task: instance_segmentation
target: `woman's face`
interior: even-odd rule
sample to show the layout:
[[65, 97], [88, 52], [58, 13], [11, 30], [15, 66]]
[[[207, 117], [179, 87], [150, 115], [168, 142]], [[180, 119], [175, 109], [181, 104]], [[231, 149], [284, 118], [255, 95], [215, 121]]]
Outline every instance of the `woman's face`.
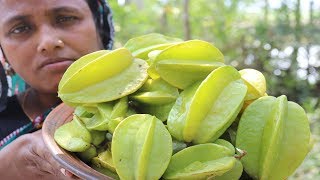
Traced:
[[63, 74], [73, 61], [88, 53], [101, 49], [103, 47], [96, 29], [92, 15], [88, 5], [85, 0], [0, 0], [0, 45], [8, 61], [14, 70], [31, 86], [44, 93], [56, 93], [58, 84]]

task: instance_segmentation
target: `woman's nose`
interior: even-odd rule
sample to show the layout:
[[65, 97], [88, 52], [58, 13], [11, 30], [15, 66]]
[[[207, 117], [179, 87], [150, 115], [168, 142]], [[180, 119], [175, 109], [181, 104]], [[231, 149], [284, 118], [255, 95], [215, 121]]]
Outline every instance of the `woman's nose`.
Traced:
[[49, 54], [55, 51], [64, 47], [64, 43], [62, 39], [60, 38], [58, 33], [53, 27], [43, 26], [39, 31], [39, 36], [37, 50], [38, 52], [43, 53]]

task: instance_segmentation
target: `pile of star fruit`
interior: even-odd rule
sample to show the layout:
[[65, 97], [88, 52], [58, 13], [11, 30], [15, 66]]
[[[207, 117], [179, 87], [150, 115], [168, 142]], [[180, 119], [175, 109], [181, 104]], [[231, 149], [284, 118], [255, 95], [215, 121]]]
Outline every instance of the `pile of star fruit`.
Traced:
[[304, 109], [294, 102], [288, 100], [285, 95], [274, 97], [266, 94], [266, 81], [262, 73], [253, 69], [238, 70], [234, 67], [224, 63], [224, 57], [220, 50], [210, 43], [202, 40], [183, 41], [179, 39], [153, 33], [131, 39], [121, 48], [110, 51], [102, 50], [85, 55], [71, 65], [65, 73], [59, 85], [58, 96], [67, 104], [75, 108], [73, 119], [56, 130], [54, 137], [56, 142], [63, 148], [75, 154], [94, 169], [115, 179], [221, 179], [230, 180], [248, 176], [254, 179], [287, 179], [302, 162], [311, 148], [309, 123]]

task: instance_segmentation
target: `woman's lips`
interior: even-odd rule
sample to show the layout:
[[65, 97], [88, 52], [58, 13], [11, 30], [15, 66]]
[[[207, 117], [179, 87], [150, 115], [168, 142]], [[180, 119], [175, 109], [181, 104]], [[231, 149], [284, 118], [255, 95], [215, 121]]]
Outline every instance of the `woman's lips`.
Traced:
[[41, 65], [43, 69], [44, 68], [49, 69], [55, 71], [60, 71], [60, 70], [64, 71], [75, 61], [71, 59], [60, 58], [58, 59], [48, 59]]

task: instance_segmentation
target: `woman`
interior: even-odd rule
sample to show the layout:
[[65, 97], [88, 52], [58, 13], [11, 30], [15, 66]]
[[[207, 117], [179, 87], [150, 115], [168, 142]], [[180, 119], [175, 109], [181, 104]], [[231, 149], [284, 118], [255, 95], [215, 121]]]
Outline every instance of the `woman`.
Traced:
[[51, 156], [46, 148], [42, 139], [40, 127], [42, 123], [49, 111], [62, 101], [57, 96], [57, 90], [58, 84], [63, 74], [70, 65], [73, 62], [85, 54], [102, 49], [111, 49], [112, 45], [113, 33], [111, 14], [106, 2], [102, 0], [10, 0], [0, 0], [0, 46], [7, 62], [11, 66], [13, 70], [23, 78], [30, 87], [25, 92], [7, 99], [6, 105], [0, 113], [0, 169], [1, 179], [21, 179], [38, 178], [53, 179], [62, 178], [59, 166]]

